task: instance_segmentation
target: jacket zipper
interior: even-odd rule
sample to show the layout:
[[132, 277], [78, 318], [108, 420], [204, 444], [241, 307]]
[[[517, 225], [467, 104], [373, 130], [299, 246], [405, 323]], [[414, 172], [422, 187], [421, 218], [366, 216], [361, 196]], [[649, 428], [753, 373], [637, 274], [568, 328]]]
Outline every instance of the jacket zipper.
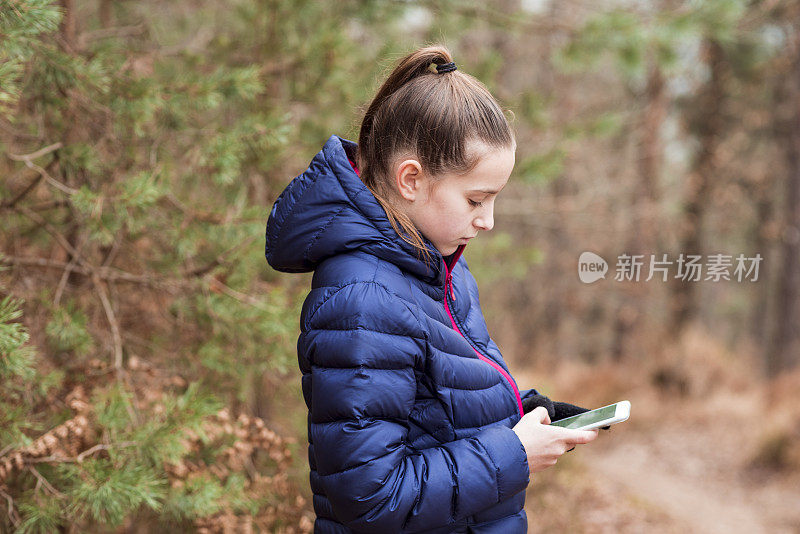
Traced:
[[[510, 374], [495, 362], [478, 351], [474, 343], [459, 329], [453, 314], [451, 313], [448, 301], [448, 292], [454, 302], [456, 300], [452, 284], [452, 273], [444, 261], [446, 275], [444, 305], [447, 313], [451, 320], [453, 328], [468, 342], [475, 352], [479, 359], [487, 363], [497, 370], [508, 382], [511, 385], [521, 417], [525, 416], [519, 391]], [[457, 262], [463, 247], [455, 258], [453, 264]]]

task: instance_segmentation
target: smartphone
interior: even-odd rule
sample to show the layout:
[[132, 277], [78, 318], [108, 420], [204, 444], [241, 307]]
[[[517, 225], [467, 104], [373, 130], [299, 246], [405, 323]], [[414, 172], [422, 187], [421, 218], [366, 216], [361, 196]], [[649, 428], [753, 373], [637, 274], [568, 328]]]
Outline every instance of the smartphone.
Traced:
[[629, 418], [630, 412], [630, 401], [624, 400], [604, 407], [589, 411], [567, 418], [551, 422], [552, 425], [559, 426], [571, 429], [585, 430], [589, 430], [606, 426], [625, 421]]

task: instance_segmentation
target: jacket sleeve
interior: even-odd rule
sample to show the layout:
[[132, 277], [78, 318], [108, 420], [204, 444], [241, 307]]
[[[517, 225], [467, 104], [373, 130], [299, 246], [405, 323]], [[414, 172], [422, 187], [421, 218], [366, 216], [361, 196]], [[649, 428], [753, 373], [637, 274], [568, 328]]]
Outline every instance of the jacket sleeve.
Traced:
[[530, 388], [532, 389], [528, 389], [520, 390], [520, 394], [521, 400], [523, 403], [529, 398], [540, 394], [536, 389]]
[[414, 405], [417, 388], [417, 374], [424, 364], [427, 340], [411, 306], [380, 284], [359, 282], [335, 290], [313, 309], [304, 306], [299, 344], [301, 369], [311, 377], [309, 437], [312, 460], [316, 466], [318, 481], [330, 501], [336, 518], [356, 532], [411, 532], [449, 525], [508, 498], [525, 489], [529, 481], [527, 458], [522, 444], [511, 428], [501, 425], [491, 426], [470, 437], [422, 450], [411, 449], [408, 444], [409, 415]]

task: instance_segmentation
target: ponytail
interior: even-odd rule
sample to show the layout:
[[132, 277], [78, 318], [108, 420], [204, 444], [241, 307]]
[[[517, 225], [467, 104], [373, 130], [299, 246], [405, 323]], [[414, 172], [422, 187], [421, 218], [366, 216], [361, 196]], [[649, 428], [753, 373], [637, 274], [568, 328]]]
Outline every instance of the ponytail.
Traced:
[[365, 113], [360, 129], [357, 158], [362, 180], [384, 209], [391, 224], [403, 240], [411, 244], [430, 263], [431, 258], [422, 236], [408, 217], [394, 205], [395, 194], [391, 164], [398, 155], [406, 153], [414, 154], [425, 172], [435, 180], [436, 176], [446, 173], [465, 174], [474, 168], [480, 160], [482, 153], [469, 150], [475, 142], [494, 148], [508, 148], [516, 145], [512, 129], [496, 100], [481, 82], [468, 74], [455, 70], [447, 70], [439, 73], [433, 68], [453, 61], [450, 51], [443, 46], [431, 46], [416, 50], [400, 61], [380, 88]]

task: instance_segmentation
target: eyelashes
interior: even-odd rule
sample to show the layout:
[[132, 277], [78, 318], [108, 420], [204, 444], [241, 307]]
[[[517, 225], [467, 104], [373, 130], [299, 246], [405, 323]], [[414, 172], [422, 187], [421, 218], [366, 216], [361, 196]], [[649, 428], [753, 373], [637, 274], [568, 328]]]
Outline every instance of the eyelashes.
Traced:
[[483, 205], [483, 203], [481, 202], [477, 202], [472, 200], [468, 200], [469, 204], [474, 207], [479, 207]]

